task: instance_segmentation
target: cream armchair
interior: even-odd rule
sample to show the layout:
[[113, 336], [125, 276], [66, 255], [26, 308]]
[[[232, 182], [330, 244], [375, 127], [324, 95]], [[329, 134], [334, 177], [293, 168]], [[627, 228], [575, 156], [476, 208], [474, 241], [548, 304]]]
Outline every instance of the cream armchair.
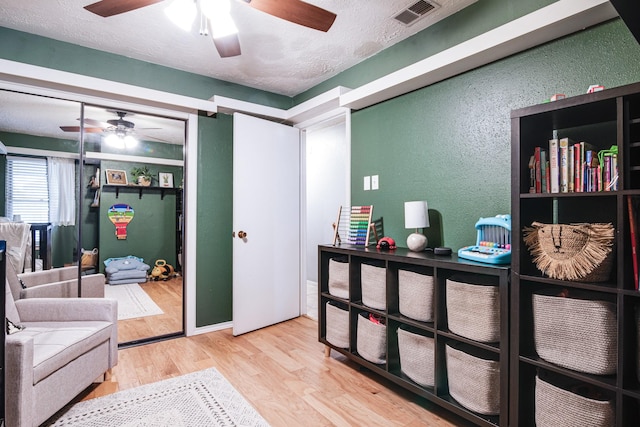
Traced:
[[7, 283], [5, 294], [6, 300], [7, 319], [26, 328], [6, 337], [5, 352], [5, 406], [7, 427], [39, 426], [109, 370], [117, 364], [117, 302], [111, 299], [99, 298], [33, 298], [14, 301], [10, 288]]
[[[7, 263], [7, 279], [11, 287], [12, 292], [16, 299], [35, 298], [66, 298], [78, 296], [77, 280], [78, 270], [77, 266], [65, 267], [39, 271], [16, 274], [11, 265], [11, 263]], [[81, 275], [82, 297], [97, 298], [104, 297], [105, 276], [102, 274]]]

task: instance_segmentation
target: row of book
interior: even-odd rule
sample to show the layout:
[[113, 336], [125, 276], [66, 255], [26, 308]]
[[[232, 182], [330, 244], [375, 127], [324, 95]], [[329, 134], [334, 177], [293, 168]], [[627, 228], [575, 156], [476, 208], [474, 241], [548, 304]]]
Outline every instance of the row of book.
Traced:
[[529, 161], [530, 181], [529, 193], [559, 193], [582, 192], [613, 191], [618, 190], [618, 151], [615, 145], [607, 150], [596, 150], [594, 146], [585, 142], [576, 143], [568, 138], [556, 138], [549, 140], [548, 147], [535, 147]]

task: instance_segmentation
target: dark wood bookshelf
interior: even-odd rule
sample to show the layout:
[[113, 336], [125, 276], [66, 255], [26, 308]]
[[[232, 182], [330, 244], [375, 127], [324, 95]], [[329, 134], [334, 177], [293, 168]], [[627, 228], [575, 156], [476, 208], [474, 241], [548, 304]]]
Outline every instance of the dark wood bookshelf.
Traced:
[[[511, 111], [512, 145], [512, 259], [510, 369], [510, 426], [535, 426], [535, 377], [539, 374], [561, 380], [565, 379], [594, 387], [610, 399], [615, 412], [615, 426], [637, 425], [640, 414], [640, 383], [638, 379], [639, 360], [637, 323], [635, 311], [640, 309], [640, 293], [634, 287], [629, 219], [626, 198], [640, 196], [640, 133], [640, 83], [629, 85]], [[540, 358], [536, 352], [533, 335], [534, 325], [531, 295], [544, 289], [567, 289], [571, 292], [583, 292], [589, 299], [609, 301], [616, 305], [617, 365], [615, 375], [594, 375], [562, 367]], [[548, 278], [537, 269], [522, 239], [522, 229], [534, 222], [553, 223], [605, 222], [613, 224], [615, 230], [613, 267], [608, 282], [565, 281]], [[549, 140], [555, 137], [560, 138], [570, 136], [576, 142], [585, 141], [595, 146], [597, 150], [608, 150], [613, 144], [618, 146], [617, 159], [619, 178], [617, 191], [529, 194], [529, 159], [536, 146], [549, 148]]]

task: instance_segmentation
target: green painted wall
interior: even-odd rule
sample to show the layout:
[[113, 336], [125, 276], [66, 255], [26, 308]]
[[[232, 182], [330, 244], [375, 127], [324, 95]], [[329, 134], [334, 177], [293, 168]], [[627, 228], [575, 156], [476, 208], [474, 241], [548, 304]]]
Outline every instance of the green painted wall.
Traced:
[[[168, 263], [175, 267], [177, 258], [176, 253], [176, 192], [162, 194], [158, 189], [148, 190], [142, 189], [142, 196], [137, 188], [123, 188], [118, 194], [112, 189], [107, 190], [103, 188], [100, 197], [100, 206], [97, 211], [99, 227], [99, 271], [104, 272], [104, 259], [131, 255], [145, 259], [143, 260], [152, 267], [157, 259], [163, 259]], [[127, 227], [127, 239], [117, 239], [115, 233], [115, 227], [107, 215], [109, 208], [115, 204], [129, 204], [134, 210], [134, 217]], [[101, 170], [112, 169], [124, 170], [128, 173], [131, 168], [140, 164], [125, 162], [101, 161]], [[181, 174], [178, 168], [171, 168], [166, 166], [150, 165], [152, 172], [157, 174], [157, 170], [174, 173], [174, 179], [181, 179], [177, 174]]]
[[[470, 6], [389, 48], [365, 60], [353, 67], [295, 97], [295, 105], [338, 86], [342, 86], [354, 89], [364, 84], [419, 61], [534, 11], [555, 2], [556, 0], [480, 0]], [[361, 53], [365, 58], [369, 53], [365, 50]]]
[[217, 118], [204, 116], [200, 116], [198, 122], [198, 177], [197, 181], [198, 191], [197, 197], [198, 201], [197, 224], [187, 224], [187, 233], [197, 235], [196, 279], [197, 283], [196, 298], [196, 323], [199, 327], [232, 320], [232, 244], [231, 233], [233, 225], [232, 219], [233, 145], [233, 118], [227, 115], [218, 115]]
[[[455, 249], [476, 242], [475, 222], [481, 217], [510, 212], [510, 110], [539, 103], [556, 93], [564, 93], [569, 96], [585, 93], [589, 85], [597, 83], [609, 88], [640, 81], [640, 47], [621, 21], [614, 21], [542, 46], [386, 102], [352, 113], [352, 205], [374, 204], [374, 217], [384, 217], [385, 234], [395, 237], [399, 245], [406, 246], [406, 238], [411, 230], [404, 229], [403, 201], [427, 199], [433, 226], [426, 233], [432, 244], [446, 245]], [[363, 191], [362, 176], [380, 175], [380, 191]]]
[[[0, 58], [100, 78], [202, 99], [207, 99], [214, 95], [220, 95], [280, 108], [287, 108], [291, 106], [291, 98], [211, 78], [169, 68], [154, 64], [75, 45], [6, 28], [0, 26]], [[169, 55], [170, 47], [167, 51]]]

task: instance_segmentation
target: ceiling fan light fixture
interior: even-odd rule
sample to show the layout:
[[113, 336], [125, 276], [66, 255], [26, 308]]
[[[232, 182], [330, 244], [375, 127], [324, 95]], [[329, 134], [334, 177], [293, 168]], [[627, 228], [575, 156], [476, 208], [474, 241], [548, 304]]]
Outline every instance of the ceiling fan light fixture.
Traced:
[[124, 149], [125, 148], [129, 149], [134, 147], [138, 144], [138, 140], [134, 137], [132, 135], [128, 135], [123, 138]]
[[238, 34], [238, 29], [230, 15], [224, 16], [219, 16], [215, 19], [211, 20], [211, 24], [212, 34], [213, 39], [219, 39], [223, 38], [227, 36]]
[[103, 138], [106, 144], [112, 147], [117, 149], [121, 149], [125, 148], [125, 146], [124, 139], [120, 138], [115, 132], [111, 132]]
[[177, 26], [185, 31], [190, 31], [197, 15], [197, 8], [195, 0], [173, 0], [165, 9], [165, 13], [170, 20]]
[[205, 16], [210, 19], [214, 20], [222, 16], [230, 16], [230, 0], [199, 0], [200, 9]]

